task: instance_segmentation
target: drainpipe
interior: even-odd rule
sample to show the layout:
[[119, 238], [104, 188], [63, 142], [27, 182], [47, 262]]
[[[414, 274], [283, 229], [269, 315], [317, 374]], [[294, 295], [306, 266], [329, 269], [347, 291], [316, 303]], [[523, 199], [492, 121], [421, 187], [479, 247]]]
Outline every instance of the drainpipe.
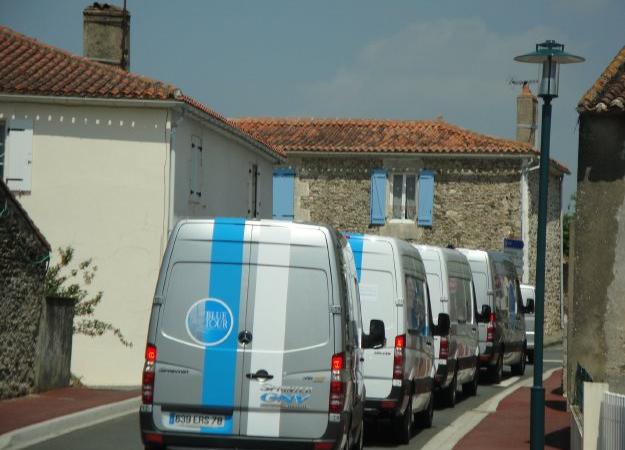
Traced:
[[172, 119], [170, 137], [170, 157], [169, 190], [169, 209], [168, 232], [168, 237], [171, 233], [175, 225], [175, 189], [176, 157], [176, 132], [183, 120], [184, 114], [184, 109], [174, 121]]
[[529, 284], [529, 253], [531, 242], [530, 244], [529, 225], [529, 195], [528, 178], [530, 161], [526, 159], [522, 162], [521, 175], [521, 231], [522, 235], [521, 237], [524, 243], [523, 262], [523, 269], [522, 282], [525, 284]]

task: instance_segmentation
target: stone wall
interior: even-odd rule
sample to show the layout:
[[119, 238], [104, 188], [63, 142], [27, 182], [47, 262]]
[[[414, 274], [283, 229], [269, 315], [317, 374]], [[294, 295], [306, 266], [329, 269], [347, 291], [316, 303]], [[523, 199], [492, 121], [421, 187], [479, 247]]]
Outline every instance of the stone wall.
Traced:
[[[561, 318], [562, 296], [562, 268], [561, 247], [562, 243], [561, 216], [561, 190], [562, 186], [561, 177], [552, 173], [549, 178], [548, 209], [546, 247], [545, 278], [544, 336], [555, 336], [561, 334], [563, 326]], [[539, 173], [537, 169], [529, 172], [528, 180], [529, 196], [529, 240], [528, 244], [529, 256], [529, 271], [528, 275], [530, 284], [535, 284], [536, 262], [536, 246], [538, 219], [538, 205]]]
[[26, 394], [33, 389], [35, 381], [35, 368], [37, 361], [37, 346], [40, 320], [44, 302], [44, 282], [47, 258], [50, 248], [35, 230], [24, 212], [7, 190], [5, 185], [0, 181], [0, 360], [0, 399]]
[[[521, 237], [521, 177], [522, 163], [520, 159], [430, 157], [426, 158], [334, 157], [289, 157], [289, 164], [296, 170], [295, 203], [295, 219], [300, 220], [328, 223], [342, 230], [394, 236], [410, 241], [435, 245], [488, 249], [502, 249], [505, 237]], [[387, 220], [384, 226], [370, 225], [370, 180], [372, 169], [385, 168], [389, 173], [406, 171], [417, 173], [422, 169], [435, 170], [435, 182], [433, 224], [431, 228], [418, 227], [415, 223], [391, 221], [390, 181], [387, 182], [386, 202]], [[561, 176], [551, 175], [550, 179], [549, 210], [547, 237], [545, 335], [561, 334], [561, 215]], [[534, 284], [535, 274], [538, 183], [538, 169], [529, 171], [528, 180], [529, 199], [528, 222], [529, 281]]]
[[[449, 244], [477, 248], [502, 248], [504, 237], [520, 235], [521, 220], [520, 181], [520, 164], [519, 160], [459, 159], [446, 157], [421, 159], [363, 158], [333, 158], [290, 158], [289, 163], [296, 168], [295, 211], [296, 219], [327, 223], [344, 230], [396, 236], [414, 242], [445, 246]], [[435, 185], [433, 223], [431, 228], [418, 227], [415, 223], [408, 223], [389, 220], [391, 215], [390, 194], [390, 182], [387, 182], [386, 204], [387, 220], [384, 226], [370, 225], [370, 180], [372, 169], [385, 168], [391, 173], [405, 171], [417, 172], [422, 169], [435, 170]]]
[[574, 246], [570, 250], [572, 273], [568, 323], [568, 356], [569, 392], [574, 384], [575, 369], [578, 363], [589, 372], [595, 381], [608, 383], [611, 391], [625, 394], [625, 161], [622, 154], [625, 147], [625, 114], [597, 114], [585, 113], [580, 115], [579, 144]]

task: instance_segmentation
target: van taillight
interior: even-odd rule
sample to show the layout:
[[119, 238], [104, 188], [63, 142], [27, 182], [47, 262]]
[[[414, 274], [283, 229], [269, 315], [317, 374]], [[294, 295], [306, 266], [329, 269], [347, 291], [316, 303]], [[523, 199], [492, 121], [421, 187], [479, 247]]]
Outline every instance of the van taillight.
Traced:
[[489, 317], [489, 321], [486, 328], [486, 338], [487, 342], [493, 342], [494, 340], [495, 328], [495, 322], [496, 318], [494, 313], [491, 313]]
[[403, 379], [404, 365], [404, 359], [406, 339], [405, 335], [400, 335], [395, 337], [394, 363], [393, 361], [393, 379]]
[[447, 359], [449, 355], [449, 340], [445, 337], [441, 337], [440, 340], [440, 345], [439, 358], [442, 359]]
[[345, 384], [343, 380], [343, 371], [345, 368], [345, 356], [343, 352], [332, 356], [331, 365], [330, 398], [329, 396], [329, 413], [339, 413], [343, 410], [345, 398]]
[[145, 357], [145, 361], [142, 378], [142, 404], [153, 404], [153, 398], [155, 374], [155, 370], [154, 366], [156, 361], [157, 351], [156, 347], [149, 343], [146, 348]]

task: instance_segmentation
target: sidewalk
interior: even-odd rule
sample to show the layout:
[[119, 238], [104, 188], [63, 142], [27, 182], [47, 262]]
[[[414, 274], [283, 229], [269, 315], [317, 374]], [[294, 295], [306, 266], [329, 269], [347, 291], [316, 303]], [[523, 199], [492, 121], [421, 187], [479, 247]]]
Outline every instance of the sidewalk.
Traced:
[[91, 389], [82, 387], [72, 387], [52, 390], [42, 393], [0, 401], [0, 449], [11, 448], [19, 448], [67, 431], [79, 428], [88, 424], [94, 424], [118, 415], [138, 410], [140, 390]]
[[[470, 450], [496, 449], [525, 450], [529, 448], [530, 426], [530, 387], [521, 387], [501, 401], [495, 412], [489, 415], [459, 441], [453, 449]], [[569, 414], [566, 410], [566, 400], [562, 397], [560, 389], [562, 377], [562, 370], [557, 370], [544, 382], [546, 399], [545, 418], [545, 449], [569, 449]]]

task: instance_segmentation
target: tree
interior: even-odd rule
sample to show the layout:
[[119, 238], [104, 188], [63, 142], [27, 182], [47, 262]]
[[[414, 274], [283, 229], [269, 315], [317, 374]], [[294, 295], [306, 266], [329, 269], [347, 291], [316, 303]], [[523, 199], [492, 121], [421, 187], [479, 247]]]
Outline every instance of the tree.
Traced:
[[91, 259], [82, 261], [76, 265], [72, 264], [74, 257], [74, 249], [70, 247], [64, 248], [58, 248], [59, 262], [49, 268], [46, 274], [45, 283], [45, 292], [47, 297], [58, 297], [71, 299], [75, 301], [75, 313], [73, 329], [74, 334], [80, 334], [95, 337], [111, 332], [118, 338], [122, 345], [132, 348], [132, 343], [126, 339], [120, 329], [107, 322], [94, 318], [95, 308], [101, 303], [104, 293], [100, 291], [91, 296], [87, 289], [92, 283], [98, 268], [93, 264]]

